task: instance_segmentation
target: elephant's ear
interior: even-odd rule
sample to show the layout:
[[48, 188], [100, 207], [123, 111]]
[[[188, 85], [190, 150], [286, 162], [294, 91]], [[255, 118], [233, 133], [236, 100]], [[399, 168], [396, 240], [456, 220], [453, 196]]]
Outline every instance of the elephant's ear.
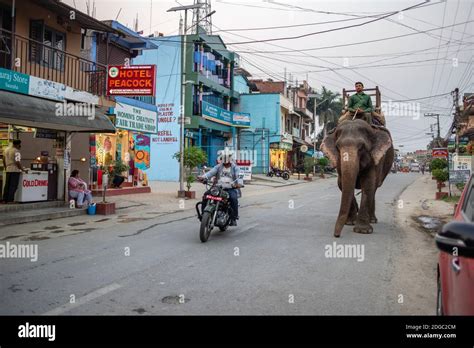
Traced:
[[335, 145], [335, 132], [332, 133], [327, 135], [326, 136], [323, 141], [321, 147], [320, 147], [323, 152], [329, 159], [333, 168], [337, 167], [338, 157], [339, 159], [339, 153]]
[[374, 129], [375, 137], [375, 141], [372, 148], [371, 153], [372, 157], [374, 161], [375, 165], [378, 165], [380, 161], [386, 153], [392, 146], [392, 140], [390, 134], [387, 130], [381, 129]]

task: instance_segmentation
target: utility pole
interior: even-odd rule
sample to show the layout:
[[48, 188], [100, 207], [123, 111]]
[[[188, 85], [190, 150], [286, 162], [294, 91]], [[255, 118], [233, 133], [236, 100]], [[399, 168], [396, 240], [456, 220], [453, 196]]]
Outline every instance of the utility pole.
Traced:
[[436, 126], [437, 124], [437, 142], [439, 147], [441, 146], [440, 141], [440, 125], [439, 118], [440, 114], [432, 113], [425, 113], [424, 116], [427, 117], [436, 117], [437, 121]]
[[180, 187], [178, 193], [179, 198], [185, 198], [184, 181], [184, 155], [185, 127], [185, 106], [186, 100], [185, 96], [186, 88], [187, 83], [193, 81], [186, 81], [186, 68], [187, 44], [187, 10], [197, 10], [204, 5], [200, 3], [197, 3], [193, 5], [175, 7], [168, 9], [167, 12], [171, 12], [184, 11], [185, 14], [184, 19], [182, 46], [182, 57], [181, 96], [180, 115], [179, 119], [180, 123], [180, 168], [179, 172], [180, 182]]

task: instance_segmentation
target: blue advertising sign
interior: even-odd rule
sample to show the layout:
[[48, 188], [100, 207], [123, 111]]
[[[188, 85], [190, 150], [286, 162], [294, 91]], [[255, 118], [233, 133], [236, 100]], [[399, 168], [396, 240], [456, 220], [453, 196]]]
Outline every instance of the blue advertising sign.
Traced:
[[29, 92], [30, 76], [10, 70], [0, 68], [0, 89], [13, 92], [24, 94], [28, 94]]
[[232, 126], [232, 113], [233, 112], [222, 109], [207, 102], [202, 101], [202, 116], [207, 119], [209, 119], [215, 122], [227, 125]]
[[239, 113], [226, 110], [211, 104], [207, 102], [203, 101], [202, 104], [202, 115], [203, 117], [212, 121], [230, 126], [250, 127], [250, 114], [246, 113]]
[[242, 113], [234, 112], [233, 115], [233, 122], [234, 126], [239, 127], [250, 127], [250, 121], [251, 121], [249, 113]]

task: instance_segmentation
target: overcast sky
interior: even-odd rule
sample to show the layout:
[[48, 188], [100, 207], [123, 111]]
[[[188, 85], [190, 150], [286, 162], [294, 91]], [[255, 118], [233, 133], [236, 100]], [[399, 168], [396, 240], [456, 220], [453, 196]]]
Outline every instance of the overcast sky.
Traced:
[[[474, 91], [473, 76], [474, 23], [464, 23], [474, 20], [473, 0], [433, 0], [417, 9], [407, 10], [387, 18], [356, 27], [311, 35], [302, 38], [241, 44], [236, 43], [298, 36], [362, 23], [374, 20], [373, 16], [398, 11], [425, 2], [421, 0], [404, 1], [400, 0], [323, 1], [315, 0], [298, 1], [284, 0], [212, 0], [214, 33], [222, 36], [229, 48], [238, 52], [242, 56], [241, 65], [253, 74], [255, 78], [283, 79], [285, 69], [296, 81], [308, 79], [311, 86], [319, 90], [322, 85], [339, 93], [344, 88], [353, 88], [353, 82], [361, 80], [367, 88], [379, 86], [384, 102], [397, 106], [396, 101], [445, 94], [459, 86], [461, 94]], [[451, 123], [452, 96], [448, 95], [405, 102], [399, 105], [405, 108], [404, 115], [396, 115], [396, 109], [392, 108], [387, 116], [387, 125], [391, 130], [396, 146], [404, 145], [404, 150], [424, 149], [432, 136], [424, 134], [430, 131], [430, 124], [435, 123], [435, 118], [424, 118], [423, 114], [429, 112], [441, 114], [441, 136], [445, 136]], [[160, 32], [168, 35], [178, 33], [179, 14], [165, 12], [172, 6], [193, 4], [192, 0], [171, 1], [151, 0], [96, 0], [96, 18], [102, 20], [117, 19], [131, 28], [138, 13], [139, 29], [146, 34]], [[85, 12], [87, 0], [66, 0], [65, 2]], [[277, 29], [260, 29], [265, 27], [290, 26], [311, 23], [319, 24]], [[328, 48], [371, 40], [379, 40], [371, 43]], [[387, 40], [388, 37], [409, 35]], [[286, 51], [279, 54], [270, 51]]]

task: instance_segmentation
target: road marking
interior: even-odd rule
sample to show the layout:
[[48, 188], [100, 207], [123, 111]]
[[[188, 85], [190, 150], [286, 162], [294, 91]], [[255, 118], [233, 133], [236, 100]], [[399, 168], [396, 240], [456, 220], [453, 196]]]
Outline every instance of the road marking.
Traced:
[[112, 283], [112, 284], [96, 290], [80, 298], [76, 299], [75, 303], [71, 303], [63, 305], [45, 313], [42, 315], [59, 315], [64, 313], [72, 309], [82, 305], [106, 294], [116, 290], [122, 287], [122, 286], [116, 283]]

